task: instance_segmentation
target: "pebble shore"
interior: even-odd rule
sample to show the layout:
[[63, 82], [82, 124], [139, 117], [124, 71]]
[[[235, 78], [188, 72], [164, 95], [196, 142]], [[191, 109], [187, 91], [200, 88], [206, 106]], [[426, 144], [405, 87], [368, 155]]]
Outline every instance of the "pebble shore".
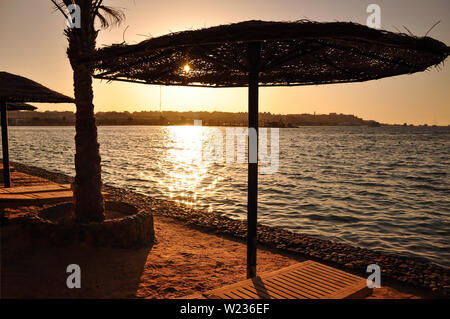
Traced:
[[[317, 261], [367, 277], [366, 269], [368, 265], [373, 264], [380, 266], [382, 273], [382, 278], [393, 280], [415, 287], [424, 288], [439, 296], [450, 297], [450, 269], [439, 266], [423, 260], [390, 254], [331, 241], [307, 235], [298, 234], [280, 228], [258, 225], [258, 242], [265, 246], [295, 253]], [[198, 228], [212, 233], [229, 236], [240, 239], [246, 239], [246, 222], [232, 219], [221, 215], [191, 208], [166, 200], [158, 199], [111, 186], [105, 185], [103, 190], [110, 194], [109, 199], [123, 201], [134, 205], [140, 209], [149, 211], [156, 215], [161, 215], [177, 219], [190, 226]], [[59, 183], [70, 183], [72, 178], [66, 175], [52, 172], [39, 168], [13, 162], [15, 169], [21, 172], [40, 177]]]

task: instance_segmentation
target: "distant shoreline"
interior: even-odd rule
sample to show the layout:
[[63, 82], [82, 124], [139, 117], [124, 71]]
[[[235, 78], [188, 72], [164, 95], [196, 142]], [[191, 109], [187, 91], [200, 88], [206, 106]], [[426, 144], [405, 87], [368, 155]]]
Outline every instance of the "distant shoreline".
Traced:
[[[144, 111], [142, 112], [97, 112], [95, 116], [98, 125], [193, 125], [197, 121], [201, 121], [202, 126], [223, 126], [248, 127], [248, 114], [243, 112], [238, 113], [226, 112], [180, 112], [166, 111], [162, 112], [152, 111]], [[350, 114], [335, 113], [323, 114], [288, 114], [284, 115], [267, 112], [259, 112], [259, 123], [260, 127], [279, 127], [292, 128], [302, 126], [381, 126], [381, 123], [373, 120], [365, 120], [354, 115]], [[10, 125], [23, 126], [67, 126], [74, 125], [76, 121], [76, 115], [72, 112], [64, 112], [10, 111], [8, 121]]]
[[[151, 111], [129, 112], [126, 111], [122, 112], [97, 112], [95, 115], [97, 126], [114, 126], [118, 125], [123, 126], [135, 125], [156, 126], [183, 126], [194, 125], [195, 121], [201, 121], [202, 126], [225, 127], [248, 127], [248, 114], [245, 112], [213, 112], [199, 111], [201, 112], [187, 111], [182, 112], [174, 111]], [[430, 124], [428, 123], [412, 124], [407, 122], [390, 124], [386, 123], [382, 123], [374, 120], [366, 120], [355, 115], [351, 114], [336, 113], [322, 114], [310, 114], [306, 113], [298, 114], [275, 114], [268, 112], [259, 112], [259, 127], [292, 128], [308, 126], [367, 126], [371, 127], [390, 126], [430, 126], [438, 127], [434, 123]], [[12, 126], [74, 126], [76, 119], [76, 113], [68, 111], [47, 111], [43, 112], [35, 111], [10, 111], [8, 115], [8, 123]], [[450, 126], [450, 125], [439, 125], [442, 127]]]

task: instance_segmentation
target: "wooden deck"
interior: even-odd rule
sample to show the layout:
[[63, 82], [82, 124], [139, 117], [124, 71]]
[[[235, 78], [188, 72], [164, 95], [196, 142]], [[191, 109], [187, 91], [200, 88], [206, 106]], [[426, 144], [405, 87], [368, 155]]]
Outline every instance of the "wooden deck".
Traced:
[[25, 186], [6, 188], [0, 188], [0, 209], [9, 208], [13, 208], [22, 206], [50, 204], [55, 204], [62, 201], [72, 201], [73, 193], [70, 189], [70, 185], [50, 184], [52, 185]]
[[201, 295], [197, 294], [184, 297], [187, 299], [203, 298], [212, 299], [333, 299], [356, 298], [363, 298], [370, 294], [371, 290], [366, 286], [366, 279], [319, 263], [312, 261], [306, 261], [286, 268], [228, 286], [206, 292]]
[[23, 194], [34, 193], [46, 192], [57, 191], [66, 191], [70, 190], [70, 184], [51, 184], [47, 185], [27, 186], [12, 187], [10, 188], [0, 188], [0, 196], [6, 196]]
[[[0, 188], [0, 208], [11, 208], [23, 206], [50, 204], [54, 204], [63, 201], [71, 201], [73, 198], [73, 192], [70, 188], [70, 184], [55, 184], [28, 186], [23, 186], [7, 188]], [[104, 196], [109, 194], [106, 192], [101, 192]]]

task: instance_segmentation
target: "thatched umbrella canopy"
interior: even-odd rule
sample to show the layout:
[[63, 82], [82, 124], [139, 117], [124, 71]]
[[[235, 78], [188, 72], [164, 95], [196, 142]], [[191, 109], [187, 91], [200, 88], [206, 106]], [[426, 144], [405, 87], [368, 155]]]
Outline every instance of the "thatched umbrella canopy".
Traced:
[[7, 103], [7, 110], [10, 111], [34, 111], [38, 108], [34, 106], [26, 103]]
[[[449, 47], [443, 43], [428, 37], [421, 38], [371, 28], [353, 23], [320, 23], [308, 21], [283, 22], [248, 21], [234, 24], [218, 26], [199, 30], [174, 33], [146, 40], [134, 45], [115, 45], [98, 50], [94, 62], [97, 72], [95, 77], [101, 79], [125, 81], [150, 84], [213, 87], [249, 87], [249, 128], [258, 129], [258, 86], [290, 86], [358, 82], [423, 71], [444, 61], [450, 52]], [[256, 273], [257, 195], [257, 140], [249, 138], [249, 146], [247, 267], [247, 277], [254, 277]], [[255, 145], [249, 152], [251, 143]]]
[[[12, 107], [14, 107], [14, 103], [30, 102], [51, 103], [74, 103], [73, 99], [64, 95], [49, 89], [42, 85], [27, 78], [6, 72], [0, 72], [0, 98], [1, 118], [2, 140], [3, 163], [4, 187], [10, 187], [9, 156], [8, 135], [7, 124], [8, 126], [7, 115], [7, 111], [11, 108], [10, 104], [13, 103]], [[23, 103], [21, 106], [24, 107]]]
[[[293, 22], [280, 22], [248, 21], [234, 24], [218, 26], [199, 30], [174, 33], [144, 41], [134, 45], [115, 45], [98, 50], [99, 60], [96, 65], [98, 71], [95, 77], [104, 79], [129, 81], [150, 84], [215, 87], [240, 87], [248, 85], [248, 73], [251, 68], [248, 58], [248, 43], [260, 43], [258, 72], [259, 70], [259, 86], [282, 86], [358, 82], [425, 70], [429, 67], [441, 63], [450, 52], [445, 44], [427, 37], [421, 38], [373, 29], [359, 24], [335, 22], [331, 23], [320, 23], [307, 21]], [[184, 72], [183, 67], [187, 62], [192, 70], [188, 73]]]
[[0, 71], [0, 98], [5, 99], [7, 103], [22, 102], [49, 103], [74, 103], [74, 99], [52, 90], [38, 83], [27, 78], [6, 72]]

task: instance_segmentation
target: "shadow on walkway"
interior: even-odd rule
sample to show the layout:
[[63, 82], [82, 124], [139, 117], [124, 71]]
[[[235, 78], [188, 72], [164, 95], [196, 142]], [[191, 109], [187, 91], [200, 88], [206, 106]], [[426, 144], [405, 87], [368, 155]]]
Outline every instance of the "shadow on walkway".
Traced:
[[[18, 225], [9, 225], [1, 228], [1, 298], [134, 298], [138, 289], [140, 281], [151, 247], [136, 249], [119, 249], [82, 246], [55, 247], [35, 242], [24, 242], [24, 235]], [[76, 264], [81, 267], [81, 289], [68, 289], [66, 283], [67, 278], [70, 274], [66, 273], [67, 265]]]

